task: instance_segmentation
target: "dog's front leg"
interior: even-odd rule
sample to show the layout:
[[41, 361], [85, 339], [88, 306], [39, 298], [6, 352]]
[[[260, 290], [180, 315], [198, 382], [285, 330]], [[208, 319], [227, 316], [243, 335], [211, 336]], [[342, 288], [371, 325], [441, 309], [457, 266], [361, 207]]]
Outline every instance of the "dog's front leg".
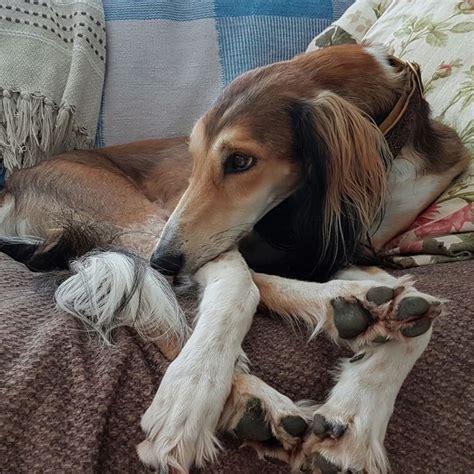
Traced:
[[242, 350], [241, 344], [252, 322], [259, 300], [259, 294], [246, 264], [237, 251], [232, 251], [205, 265], [196, 275], [197, 282], [204, 288], [194, 331], [179, 355], [168, 367], [153, 402], [142, 418], [142, 427], [148, 438], [138, 446], [139, 457], [146, 465], [174, 472], [187, 473], [193, 464], [199, 466], [215, 458], [219, 445], [214, 433], [231, 388], [236, 362]]
[[[385, 473], [389, 467], [383, 444], [387, 425], [400, 387], [413, 366], [428, 344], [431, 333], [431, 320], [442, 312], [440, 302], [434, 298], [417, 291], [410, 280], [406, 278], [397, 279], [378, 269], [365, 270], [353, 268], [338, 275], [341, 279], [322, 284], [295, 281], [255, 273], [254, 279], [260, 291], [262, 302], [274, 312], [303, 321], [314, 331], [324, 330], [335, 340], [352, 348], [357, 353], [352, 359], [343, 361], [339, 379], [326, 402], [315, 410], [312, 431], [302, 448], [309, 454], [306, 467], [317, 472], [337, 472], [338, 468], [375, 473]], [[337, 466], [329, 467], [327, 461]]]
[[424, 333], [430, 328], [432, 319], [438, 316], [442, 309], [441, 302], [432, 296], [424, 294], [414, 288], [412, 280], [408, 277], [396, 278], [381, 270], [373, 268], [369, 273], [356, 267], [352, 267], [337, 278], [326, 283], [317, 283], [293, 280], [271, 275], [254, 273], [253, 278], [260, 292], [261, 303], [270, 310], [282, 316], [305, 323], [314, 335], [324, 330], [333, 340], [346, 345], [356, 351], [361, 347], [388, 340], [404, 340]]
[[392, 341], [365, 349], [352, 358], [344, 360], [341, 365], [339, 377], [326, 402], [315, 411], [313, 421], [312, 432], [304, 444], [304, 450], [308, 456], [310, 466], [314, 468], [328, 468], [327, 461], [333, 464], [331, 472], [336, 472], [341, 469], [353, 472], [365, 472], [369, 474], [382, 474], [388, 472], [389, 465], [384, 446], [384, 440], [388, 423], [392, 414], [396, 398], [403, 383], [416, 361], [426, 348], [431, 336], [431, 327], [425, 334], [403, 341]]

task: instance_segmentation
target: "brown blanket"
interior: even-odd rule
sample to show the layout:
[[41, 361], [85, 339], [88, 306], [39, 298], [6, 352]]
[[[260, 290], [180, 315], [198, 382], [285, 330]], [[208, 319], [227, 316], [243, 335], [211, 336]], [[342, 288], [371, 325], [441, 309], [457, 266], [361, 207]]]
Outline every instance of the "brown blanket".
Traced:
[[[119, 329], [116, 334], [116, 346], [106, 349], [73, 318], [53, 311], [51, 295], [35, 288], [35, 276], [21, 265], [0, 254], [1, 379], [0, 408], [0, 473], [135, 473], [146, 472], [137, 459], [135, 447], [144, 437], [138, 425], [141, 415], [151, 402], [167, 363], [154, 346], [141, 340], [132, 329]], [[473, 279], [474, 261], [418, 268], [413, 271], [419, 279], [419, 288], [432, 294], [450, 299], [450, 315], [436, 322], [433, 340], [402, 388], [388, 432], [386, 443], [394, 473], [474, 473], [472, 454], [472, 417], [474, 392], [469, 380], [472, 375], [473, 333], [471, 325], [474, 304]], [[253, 372], [293, 399], [310, 398], [321, 401], [333, 383], [329, 374], [341, 351], [321, 337], [307, 345], [305, 338], [279, 320], [257, 316], [244, 346], [253, 364]], [[286, 467], [259, 461], [250, 449], [238, 449], [237, 441], [227, 438], [226, 452], [221, 455], [219, 462], [204, 469], [205, 473], [289, 473]]]

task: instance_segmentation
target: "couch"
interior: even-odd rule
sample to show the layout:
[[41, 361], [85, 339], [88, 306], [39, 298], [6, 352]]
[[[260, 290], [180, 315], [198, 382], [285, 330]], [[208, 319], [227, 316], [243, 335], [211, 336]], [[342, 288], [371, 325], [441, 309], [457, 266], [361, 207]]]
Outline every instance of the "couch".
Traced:
[[[77, 321], [53, 308], [51, 286], [40, 276], [0, 253], [1, 378], [4, 382], [0, 396], [0, 472], [129, 473], [147, 472], [136, 456], [135, 447], [144, 437], [139, 426], [140, 417], [151, 402], [168, 363], [152, 344], [143, 342], [132, 329], [121, 328], [114, 334], [115, 346], [105, 347]], [[474, 471], [472, 455], [472, 371], [473, 261], [462, 261], [471, 255], [468, 249], [444, 259], [461, 261], [395, 271], [397, 275], [413, 273], [422, 291], [448, 299], [449, 314], [435, 322], [432, 341], [402, 387], [388, 431], [386, 445], [394, 472], [399, 474], [452, 472], [461, 474]], [[109, 63], [97, 138], [99, 146], [146, 137], [186, 133], [196, 117], [206, 109], [219, 89], [245, 68], [284, 58], [304, 49], [312, 37], [328, 26], [352, 1], [301, 2], [292, 12], [288, 2], [274, 2], [281, 10], [277, 16], [258, 10], [260, 2], [248, 2], [247, 12], [233, 10], [224, 2], [215, 2], [213, 15], [218, 16], [217, 34], [232, 31], [274, 31], [271, 39], [249, 37], [238, 52], [230, 50], [233, 42], [223, 43], [215, 54], [227, 54], [213, 91], [209, 87], [214, 79], [208, 75], [207, 92], [194, 101], [195, 92], [179, 95], [179, 100], [191, 102], [185, 118], [175, 113], [177, 96], [163, 109], [159, 103], [154, 115], [143, 117], [147, 99], [140, 87], [140, 72], [150, 67], [137, 61], [130, 43], [114, 48], [114, 38], [147, 39], [139, 31], [154, 32], [153, 18], [145, 17], [150, 2], [138, 2], [144, 9], [130, 10], [131, 2], [106, 0], [104, 4], [108, 21]], [[252, 372], [294, 400], [306, 398], [322, 401], [333, 384], [332, 370], [345, 353], [322, 336], [308, 343], [306, 332], [289, 326], [277, 317], [257, 315], [243, 346], [252, 361]], [[289, 467], [258, 459], [250, 448], [240, 448], [238, 439], [225, 434], [225, 452], [202, 473], [287, 473]], [[210, 39], [204, 25], [209, 12], [190, 8], [186, 14], [197, 23], [199, 36], [186, 37], [184, 42]], [[360, 12], [351, 35], [340, 27], [325, 34], [331, 41], [352, 40], [365, 17]], [[131, 61], [130, 80], [138, 81], [124, 93], [125, 78], [117, 79], [125, 61]], [[286, 43], [277, 48], [271, 43], [278, 38], [278, 29], [293, 32]], [[193, 66], [209, 59], [211, 40]], [[231, 61], [234, 53], [244, 57], [246, 51], [252, 58], [250, 62]], [[172, 79], [161, 76], [162, 94], [166, 95]], [[303, 13], [316, 6], [325, 13], [305, 17]], [[430, 248], [424, 235], [422, 247], [417, 246], [415, 254]], [[391, 1], [371, 2], [382, 11]], [[177, 10], [173, 10], [163, 22], [176, 21]], [[248, 47], [255, 41], [260, 52], [255, 55]], [[419, 264], [411, 253], [407, 255], [411, 264]], [[152, 41], [145, 49], [154, 49]], [[139, 28], [131, 28], [133, 20]]]

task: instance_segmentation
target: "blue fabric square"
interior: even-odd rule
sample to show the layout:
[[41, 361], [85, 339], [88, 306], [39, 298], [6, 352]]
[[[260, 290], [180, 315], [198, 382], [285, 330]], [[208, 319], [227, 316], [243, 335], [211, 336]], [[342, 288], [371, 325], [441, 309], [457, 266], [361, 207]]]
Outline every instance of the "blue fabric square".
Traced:
[[333, 8], [333, 16], [332, 21], [335, 21], [340, 18], [345, 11], [353, 4], [355, 0], [332, 0]]
[[215, 0], [216, 17], [258, 16], [263, 15], [267, 16], [317, 18], [324, 19], [332, 19], [333, 15], [333, 0], [327, 0], [239, 0]]
[[214, 0], [104, 0], [103, 2], [106, 21], [148, 20], [152, 20], [156, 19], [178, 21], [190, 21], [198, 19], [209, 18], [214, 16]]
[[222, 0], [215, 0], [216, 19], [219, 36], [220, 50], [225, 85], [232, 81], [235, 77], [250, 69], [278, 61], [289, 59], [299, 53], [304, 52], [311, 40], [328, 26], [335, 18], [335, 11], [340, 15], [351, 0], [299, 0], [295, 1], [281, 0], [248, 0], [244, 1]]
[[274, 16], [260, 15], [256, 16], [245, 16], [216, 18], [219, 37], [219, 44], [225, 85], [244, 72], [253, 68], [279, 61], [289, 59], [299, 53], [304, 52], [311, 40], [331, 23], [331, 19], [306, 17]]

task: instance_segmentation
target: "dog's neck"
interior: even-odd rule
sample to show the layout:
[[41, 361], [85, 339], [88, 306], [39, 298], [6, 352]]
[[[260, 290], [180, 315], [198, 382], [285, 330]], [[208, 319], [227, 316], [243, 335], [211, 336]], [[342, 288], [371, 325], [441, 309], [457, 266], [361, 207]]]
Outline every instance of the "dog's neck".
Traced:
[[400, 69], [400, 72], [405, 72], [405, 86], [394, 106], [388, 114], [378, 125], [379, 128], [384, 135], [388, 144], [393, 157], [397, 156], [401, 150], [410, 140], [413, 123], [416, 119], [416, 113], [420, 106], [423, 99], [423, 88], [419, 66], [415, 63], [405, 62], [393, 57], [391, 59], [392, 65]]

